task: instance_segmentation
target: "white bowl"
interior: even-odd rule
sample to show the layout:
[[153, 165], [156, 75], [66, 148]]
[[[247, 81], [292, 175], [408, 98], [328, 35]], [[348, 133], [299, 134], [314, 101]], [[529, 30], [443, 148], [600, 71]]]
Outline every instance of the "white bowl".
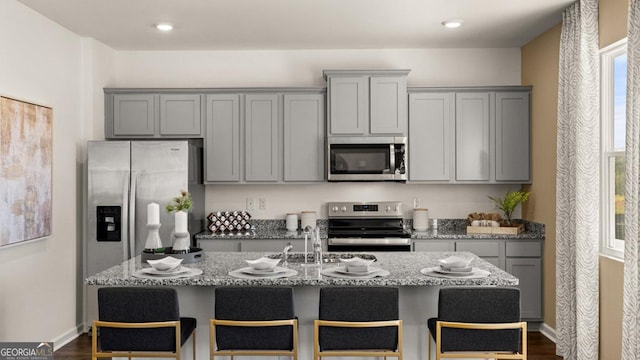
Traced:
[[471, 262], [473, 258], [465, 258], [457, 256], [451, 256], [449, 257], [444, 259], [438, 260], [439, 265], [440, 265], [447, 268], [467, 268]]
[[352, 273], [369, 273], [370, 269], [368, 268], [371, 268], [367, 265], [368, 266], [346, 266], [347, 272]]
[[147, 260], [148, 264], [152, 266], [155, 270], [160, 271], [170, 271], [175, 269], [179, 267], [183, 260], [169, 256], [163, 258], [155, 260]]
[[344, 266], [348, 268], [353, 267], [353, 268], [362, 267], [367, 267], [367, 268], [376, 260], [370, 259], [372, 260], [363, 259], [357, 256], [352, 258], [346, 259], [342, 259], [341, 257], [340, 261]]
[[280, 261], [280, 259], [273, 259], [265, 257], [264, 257], [254, 260], [245, 260], [250, 266], [252, 268], [255, 270], [260, 270], [265, 271], [274, 270], [277, 265]]

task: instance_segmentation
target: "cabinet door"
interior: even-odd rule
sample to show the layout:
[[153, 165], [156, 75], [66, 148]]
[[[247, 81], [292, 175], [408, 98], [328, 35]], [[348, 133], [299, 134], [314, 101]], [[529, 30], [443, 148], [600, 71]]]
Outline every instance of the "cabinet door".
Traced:
[[202, 249], [205, 252], [236, 252], [240, 251], [240, 240], [198, 240], [198, 247]]
[[495, 123], [496, 129], [496, 154], [495, 175], [496, 181], [517, 181], [526, 182], [530, 181], [530, 126], [529, 93], [517, 92], [507, 92], [503, 93], [497, 92], [496, 97]]
[[455, 251], [455, 241], [448, 241], [426, 240], [417, 240], [413, 239], [413, 251]]
[[283, 240], [263, 239], [258, 239], [254, 240], [241, 240], [241, 252], [283, 252], [285, 242]]
[[489, 93], [456, 93], [456, 180], [461, 181], [490, 181], [490, 124]]
[[166, 95], [160, 95], [160, 135], [167, 135], [192, 136], [200, 137], [202, 134], [201, 128], [202, 128], [200, 95], [196, 94], [168, 94]]
[[325, 131], [324, 111], [325, 105], [323, 94], [298, 94], [294, 95], [284, 95], [284, 181], [323, 181], [325, 177], [324, 157]]
[[453, 115], [455, 110], [453, 106], [453, 95], [449, 93], [415, 93], [409, 95], [409, 126], [410, 130], [409, 137], [409, 180], [418, 181], [451, 181], [451, 152]]
[[113, 136], [153, 136], [155, 133], [154, 95], [146, 94], [117, 94], [113, 96]]
[[279, 141], [278, 132], [279, 128], [278, 103], [278, 94], [263, 94], [258, 95], [245, 95], [245, 181], [278, 181], [278, 176], [279, 162], [278, 145]]
[[524, 319], [542, 319], [542, 286], [541, 259], [537, 258], [506, 258], [506, 271], [519, 279], [519, 286], [521, 293], [521, 317]]
[[364, 134], [367, 130], [369, 120], [368, 107], [368, 77], [331, 77], [329, 80], [329, 129], [330, 134]]
[[207, 95], [206, 100], [207, 115], [206, 116], [206, 139], [205, 143], [206, 151], [206, 181], [216, 182], [217, 181], [240, 181], [240, 95], [226, 94], [219, 95]]
[[407, 99], [406, 76], [396, 77], [387, 76], [381, 77], [371, 76], [369, 90], [370, 122], [370, 134], [391, 134], [406, 135], [408, 119], [407, 114]]

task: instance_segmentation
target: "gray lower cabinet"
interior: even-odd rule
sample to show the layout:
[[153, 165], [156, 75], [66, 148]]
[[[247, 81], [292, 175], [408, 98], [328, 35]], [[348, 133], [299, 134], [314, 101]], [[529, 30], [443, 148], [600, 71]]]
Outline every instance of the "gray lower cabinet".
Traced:
[[240, 132], [240, 94], [216, 94], [206, 96], [206, 122], [205, 155], [206, 175], [205, 180], [208, 182], [235, 182], [240, 181], [240, 161], [241, 157]]
[[277, 253], [282, 252], [287, 244], [291, 243], [293, 246], [292, 252], [304, 252], [304, 240], [300, 239], [292, 239], [288, 240], [278, 239], [253, 239], [249, 240], [245, 239], [225, 239], [223, 240], [198, 240], [198, 247], [204, 251], [219, 252], [270, 252]]
[[531, 321], [542, 321], [542, 301], [543, 297], [542, 276], [542, 240], [474, 239], [458, 239], [452, 240], [430, 239], [413, 239], [413, 251], [466, 251], [472, 253], [517, 277], [520, 281], [519, 288], [521, 292], [521, 310], [522, 318]]
[[105, 89], [105, 138], [112, 138], [199, 138], [203, 138], [201, 94], [159, 92], [150, 93], [142, 91], [138, 92], [130, 90]]
[[324, 145], [325, 133], [325, 94], [285, 94], [283, 98], [284, 108], [283, 114], [284, 118], [284, 181], [319, 182], [324, 181], [325, 177]]

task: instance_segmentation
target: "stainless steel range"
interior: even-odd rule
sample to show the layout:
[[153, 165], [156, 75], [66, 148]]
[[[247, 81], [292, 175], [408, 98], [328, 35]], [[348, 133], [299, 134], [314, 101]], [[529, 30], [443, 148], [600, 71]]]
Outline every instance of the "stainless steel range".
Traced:
[[403, 211], [403, 202], [395, 201], [391, 202], [328, 202], [328, 251], [411, 251], [411, 233], [404, 228]]

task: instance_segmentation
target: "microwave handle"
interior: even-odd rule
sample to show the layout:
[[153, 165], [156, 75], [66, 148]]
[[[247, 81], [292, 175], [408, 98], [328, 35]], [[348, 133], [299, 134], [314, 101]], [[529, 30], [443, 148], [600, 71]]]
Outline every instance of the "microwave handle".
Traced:
[[396, 170], [395, 157], [395, 144], [391, 143], [390, 146], [390, 155], [389, 159], [390, 159], [389, 163], [390, 167], [390, 173], [393, 174], [394, 174]]

